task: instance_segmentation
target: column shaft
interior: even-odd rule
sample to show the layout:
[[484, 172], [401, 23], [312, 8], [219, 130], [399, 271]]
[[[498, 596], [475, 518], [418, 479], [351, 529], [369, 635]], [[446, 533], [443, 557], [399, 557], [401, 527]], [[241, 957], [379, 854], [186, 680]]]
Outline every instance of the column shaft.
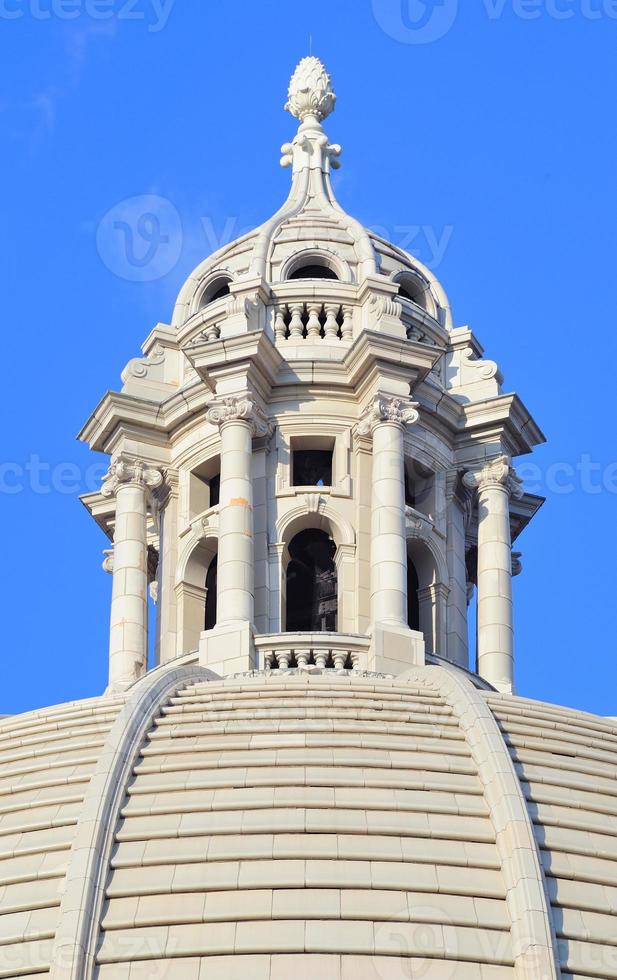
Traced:
[[119, 486], [116, 492], [116, 521], [114, 537], [113, 576], [110, 627], [109, 663], [109, 682], [111, 688], [126, 688], [144, 675], [147, 665], [147, 551], [146, 528], [146, 492], [144, 486], [134, 483], [126, 483]]
[[252, 444], [253, 430], [251, 421], [239, 418], [223, 422], [221, 426], [221, 474], [219, 528], [217, 625], [239, 621], [253, 624], [254, 614], [254, 549], [252, 467]]
[[404, 441], [403, 426], [397, 422], [382, 421], [374, 426], [373, 433], [372, 489], [371, 512], [371, 614], [373, 623], [385, 623], [407, 626], [407, 553], [405, 519], [404, 462]]
[[513, 617], [511, 571], [511, 546], [509, 512], [509, 492], [507, 486], [499, 483], [490, 483], [478, 489], [478, 672], [500, 690], [511, 690], [513, 683]]

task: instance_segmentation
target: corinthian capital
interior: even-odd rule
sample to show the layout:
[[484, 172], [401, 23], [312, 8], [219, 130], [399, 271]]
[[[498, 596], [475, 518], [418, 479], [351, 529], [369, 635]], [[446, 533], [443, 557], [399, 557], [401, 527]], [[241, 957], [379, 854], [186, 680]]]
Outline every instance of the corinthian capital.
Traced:
[[518, 477], [509, 456], [502, 456], [488, 462], [481, 470], [466, 472], [463, 477], [463, 483], [469, 490], [481, 491], [490, 487], [504, 487], [512, 498], [518, 499], [523, 495], [522, 482]]
[[227, 422], [236, 421], [244, 421], [251, 425], [253, 436], [267, 436], [271, 430], [271, 425], [262, 408], [247, 395], [227, 396], [212, 404], [207, 413], [207, 419], [210, 424], [221, 427]]
[[375, 427], [381, 423], [395, 423], [403, 426], [416, 423], [420, 417], [417, 408], [417, 404], [409, 399], [376, 395], [365, 407], [361, 414], [357, 429], [360, 435], [369, 435], [373, 433]]
[[155, 489], [163, 484], [163, 476], [160, 470], [150, 466], [140, 459], [131, 458], [121, 455], [112, 461], [108, 471], [103, 480], [101, 492], [106, 497], [115, 496], [120, 487], [128, 484], [137, 485], [145, 489]]

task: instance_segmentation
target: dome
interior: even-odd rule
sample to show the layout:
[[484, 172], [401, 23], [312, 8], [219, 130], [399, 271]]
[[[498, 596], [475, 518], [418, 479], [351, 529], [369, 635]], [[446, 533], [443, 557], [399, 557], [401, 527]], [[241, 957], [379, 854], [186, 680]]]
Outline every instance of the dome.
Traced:
[[292, 169], [292, 185], [287, 199], [275, 215], [253, 231], [226, 245], [202, 262], [191, 274], [179, 293], [172, 322], [181, 335], [185, 324], [209, 303], [218, 286], [227, 283], [241, 291], [245, 285], [259, 280], [276, 289], [291, 279], [336, 279], [352, 288], [375, 281], [394, 286], [392, 294], [424, 311], [443, 328], [452, 329], [450, 309], [445, 291], [431, 270], [411, 254], [380, 237], [345, 212], [334, 196], [330, 172], [340, 167], [341, 145], [330, 143], [321, 123], [333, 110], [335, 99], [329, 75], [319, 59], [308, 56], [300, 62], [291, 80], [286, 110], [302, 121], [293, 142], [283, 144], [281, 165]]
[[408, 977], [475, 980], [616, 978], [617, 864], [617, 725], [603, 718], [492, 691], [463, 670], [433, 663], [394, 678], [346, 671], [273, 671], [217, 678], [189, 659], [153, 671], [122, 697], [96, 699], [5, 719], [0, 726], [0, 780], [4, 802], [1, 815], [0, 977], [96, 978], [100, 980], [236, 980], [309, 980], [403, 980]]
[[[110, 459], [102, 487], [81, 498], [107, 539], [103, 567], [111, 576], [108, 688], [99, 698], [0, 720], [0, 980], [316, 980], [617, 980], [617, 722], [516, 696], [512, 578], [523, 570], [515, 543], [544, 502], [524, 489], [512, 461], [541, 443], [543, 436], [517, 394], [502, 391], [502, 375], [468, 327], [454, 327], [443, 288], [415, 259], [363, 228], [337, 205], [329, 178], [341, 155], [321, 126], [336, 104], [330, 76], [316, 58], [302, 60], [289, 85], [287, 109], [301, 122], [293, 142], [283, 147], [283, 164], [292, 168], [291, 194], [273, 219], [199, 265], [180, 293], [172, 324], [158, 324], [122, 373], [123, 390], [105, 394], [79, 436]], [[468, 610], [477, 593], [475, 623]]]

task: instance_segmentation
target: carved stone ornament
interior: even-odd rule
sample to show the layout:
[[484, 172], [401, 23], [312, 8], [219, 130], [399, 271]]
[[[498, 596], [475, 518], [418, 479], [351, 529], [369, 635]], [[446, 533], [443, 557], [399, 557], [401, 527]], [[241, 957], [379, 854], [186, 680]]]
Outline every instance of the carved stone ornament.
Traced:
[[109, 549], [105, 549], [103, 552], [104, 558], [102, 563], [102, 567], [104, 571], [110, 574], [113, 573], [114, 559], [114, 552], [113, 548]]
[[521, 574], [523, 569], [522, 558], [522, 552], [512, 551], [512, 564], [511, 566], [512, 576], [515, 577]]
[[332, 113], [335, 106], [336, 96], [333, 90], [330, 77], [324, 66], [318, 58], [311, 56], [302, 59], [297, 66], [291, 78], [288, 91], [288, 100], [285, 107], [292, 115], [302, 121], [308, 116], [315, 116], [320, 122]]
[[148, 356], [139, 358], [134, 358], [128, 362], [121, 376], [122, 382], [127, 383], [132, 377], [140, 379], [147, 377], [150, 368], [160, 365], [165, 361], [165, 350], [163, 346], [157, 343]]
[[134, 459], [120, 455], [111, 464], [107, 473], [103, 479], [101, 491], [104, 497], [114, 497], [120, 487], [127, 484], [137, 485], [143, 488], [152, 490], [161, 486], [163, 482], [163, 476], [160, 470], [152, 467], [140, 459]]
[[399, 424], [403, 426], [417, 423], [419, 416], [417, 408], [418, 403], [398, 397], [386, 397], [378, 395], [372, 399], [362, 412], [358, 425], [357, 430], [360, 435], [371, 435], [376, 425], [385, 422]]
[[512, 498], [519, 499], [523, 496], [522, 483], [512, 465], [510, 457], [502, 456], [488, 462], [480, 471], [468, 471], [463, 477], [463, 482], [466, 487], [471, 490], [481, 491], [490, 487], [504, 487]]
[[228, 422], [237, 421], [246, 421], [252, 426], [253, 436], [266, 436], [272, 433], [272, 426], [262, 408], [247, 396], [226, 396], [212, 405], [207, 413], [207, 421], [214, 426], [221, 426]]

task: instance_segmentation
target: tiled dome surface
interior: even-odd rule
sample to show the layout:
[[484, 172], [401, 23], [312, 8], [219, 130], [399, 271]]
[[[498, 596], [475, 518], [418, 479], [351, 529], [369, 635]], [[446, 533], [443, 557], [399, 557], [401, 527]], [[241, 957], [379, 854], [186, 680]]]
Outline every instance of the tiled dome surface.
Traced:
[[[129, 776], [109, 828], [111, 855], [103, 876], [104, 903], [92, 934], [94, 976], [101, 980], [245, 980], [400, 980], [415, 976], [436, 980], [509, 980], [526, 975], [517, 960], [518, 939], [507, 894], [512, 874], [496, 841], [501, 822], [486, 786], [486, 769], [469, 734], [468, 719], [454, 708], [440, 681], [453, 670], [428, 666], [396, 680], [357, 675], [262, 675], [180, 685], [161, 705], [129, 763]], [[535, 832], [553, 922], [547, 922], [565, 978], [617, 978], [617, 726], [607, 720], [518, 698], [474, 692], [489, 707], [504, 735], [498, 751], [510, 751]], [[4, 720], [0, 725], [0, 844], [0, 977], [69, 977], [54, 949], [72, 840], [90, 777], [122, 701], [101, 699]]]

